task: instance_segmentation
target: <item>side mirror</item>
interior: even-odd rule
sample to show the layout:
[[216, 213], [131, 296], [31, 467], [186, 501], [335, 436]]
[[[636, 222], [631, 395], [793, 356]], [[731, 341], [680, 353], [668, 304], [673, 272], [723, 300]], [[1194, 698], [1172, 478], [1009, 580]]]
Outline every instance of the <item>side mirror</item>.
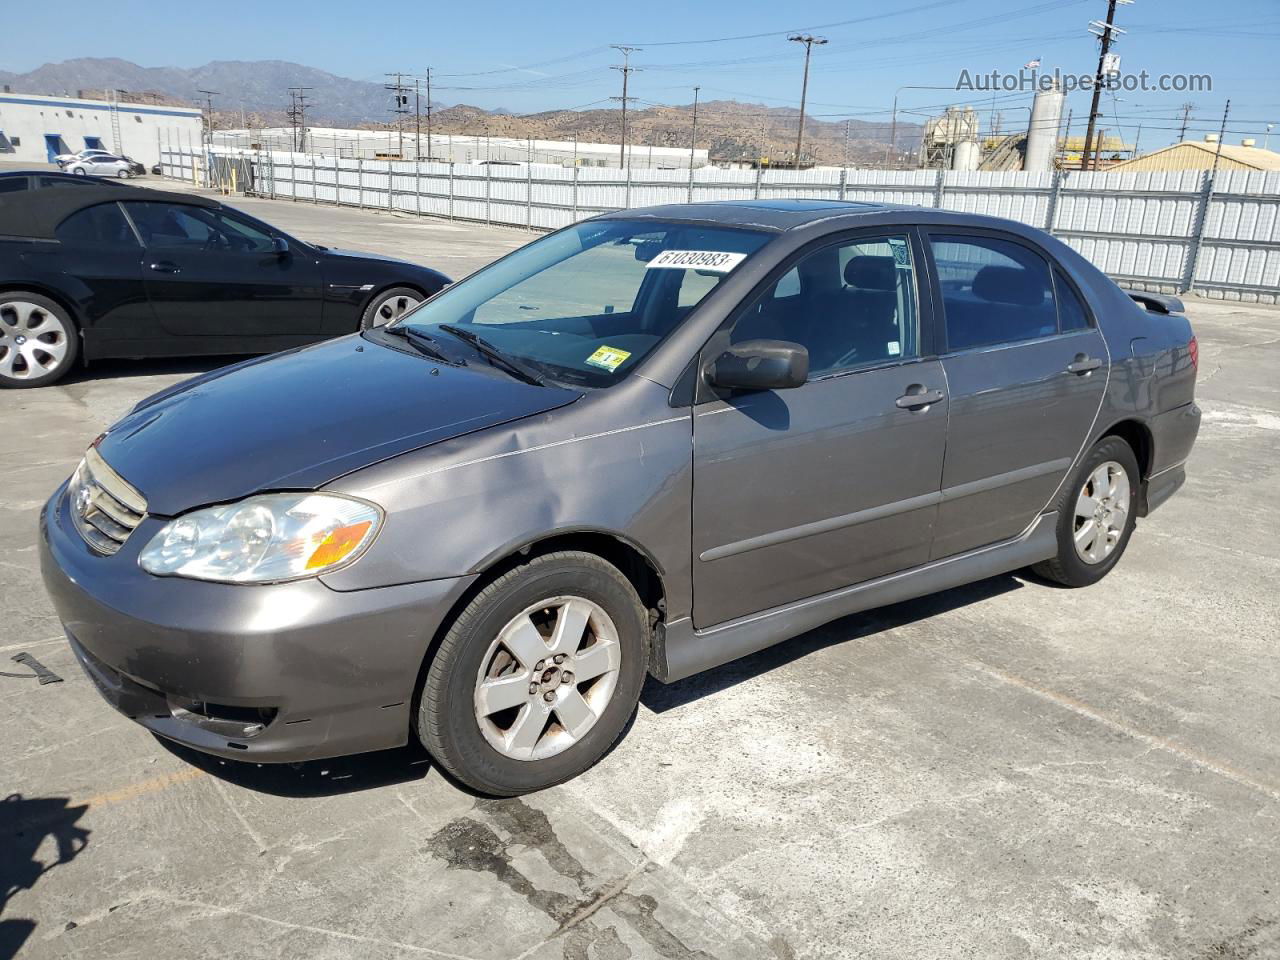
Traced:
[[278, 256], [282, 257], [287, 256], [290, 252], [288, 241], [281, 237], [272, 237], [271, 247], [274, 253]]
[[732, 346], [718, 357], [707, 369], [708, 381], [715, 387], [727, 389], [756, 390], [773, 390], [795, 388], [803, 385], [807, 380], [809, 369], [809, 358], [806, 348], [796, 343], [776, 340], [755, 339]]

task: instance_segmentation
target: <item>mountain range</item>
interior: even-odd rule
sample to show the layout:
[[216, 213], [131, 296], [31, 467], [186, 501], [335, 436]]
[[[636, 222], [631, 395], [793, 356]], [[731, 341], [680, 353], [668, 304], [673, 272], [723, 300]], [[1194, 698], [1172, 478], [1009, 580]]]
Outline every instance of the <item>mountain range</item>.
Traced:
[[[107, 90], [124, 91], [127, 98], [200, 105], [205, 99], [200, 90], [215, 90], [215, 126], [285, 126], [290, 87], [308, 87], [308, 125], [386, 128], [391, 120], [391, 95], [383, 84], [345, 78], [316, 68], [285, 61], [214, 61], [196, 68], [146, 67], [119, 58], [83, 58], [45, 65], [23, 74], [0, 71], [0, 84], [15, 92], [61, 95], [105, 96]], [[435, 132], [612, 142], [620, 140], [620, 119], [618, 110], [556, 111], [520, 115], [466, 105], [445, 106], [433, 102], [432, 121]], [[700, 103], [698, 115], [698, 146], [710, 149], [712, 157], [747, 158], [763, 155], [781, 159], [793, 153], [798, 110], [723, 100]], [[890, 125], [856, 120], [827, 122], [807, 118], [805, 151], [821, 163], [866, 162], [884, 156]], [[692, 106], [683, 104], [628, 111], [629, 141], [638, 144], [688, 146], [692, 127]], [[897, 142], [901, 150], [914, 150], [921, 132], [917, 124], [898, 123]]]

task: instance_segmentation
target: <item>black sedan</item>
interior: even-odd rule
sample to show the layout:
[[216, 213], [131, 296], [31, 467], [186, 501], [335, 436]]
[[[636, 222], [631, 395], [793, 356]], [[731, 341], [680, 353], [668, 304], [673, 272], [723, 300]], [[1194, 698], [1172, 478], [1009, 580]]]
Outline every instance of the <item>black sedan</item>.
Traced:
[[398, 317], [451, 282], [439, 272], [407, 262], [304, 243], [263, 222], [210, 198], [103, 184], [91, 190], [25, 190], [0, 196], [0, 388], [41, 386], [55, 382], [79, 360], [273, 352], [384, 323]]

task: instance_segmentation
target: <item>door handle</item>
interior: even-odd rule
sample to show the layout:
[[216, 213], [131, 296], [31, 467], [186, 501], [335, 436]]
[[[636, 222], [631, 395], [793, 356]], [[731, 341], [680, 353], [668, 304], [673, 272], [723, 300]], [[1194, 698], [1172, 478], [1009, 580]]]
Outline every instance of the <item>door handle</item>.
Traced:
[[149, 267], [152, 271], [171, 274], [176, 274], [180, 272], [180, 267], [176, 264], [170, 261], [160, 261], [149, 264]]
[[1071, 373], [1079, 375], [1085, 375], [1102, 366], [1102, 360], [1097, 358], [1091, 358], [1084, 354], [1077, 354], [1074, 361], [1067, 366], [1066, 370]]
[[896, 399], [895, 403], [897, 407], [910, 410], [919, 410], [941, 401], [945, 397], [941, 390], [928, 390], [920, 384], [911, 384], [905, 394]]

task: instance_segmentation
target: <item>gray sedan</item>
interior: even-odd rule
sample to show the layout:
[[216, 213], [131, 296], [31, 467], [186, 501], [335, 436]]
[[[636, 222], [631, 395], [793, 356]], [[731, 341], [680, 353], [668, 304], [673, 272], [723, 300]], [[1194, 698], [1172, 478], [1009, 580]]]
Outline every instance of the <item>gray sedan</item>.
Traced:
[[1096, 583], [1119, 562], [1137, 521], [1177, 491], [1198, 428], [1196, 340], [1177, 300], [1123, 291], [1062, 242], [1018, 223], [934, 210], [826, 201], [761, 200], [623, 211], [574, 225], [522, 248], [384, 327], [210, 373], [145, 400], [99, 439], [41, 513], [43, 575], [79, 661], [110, 703], [159, 735], [220, 756], [259, 762], [300, 760], [423, 742], [439, 765], [473, 789], [500, 796], [539, 789], [574, 776], [601, 758], [626, 727], [647, 674], [668, 683], [723, 664], [839, 617], [1021, 568], [1073, 588]]

